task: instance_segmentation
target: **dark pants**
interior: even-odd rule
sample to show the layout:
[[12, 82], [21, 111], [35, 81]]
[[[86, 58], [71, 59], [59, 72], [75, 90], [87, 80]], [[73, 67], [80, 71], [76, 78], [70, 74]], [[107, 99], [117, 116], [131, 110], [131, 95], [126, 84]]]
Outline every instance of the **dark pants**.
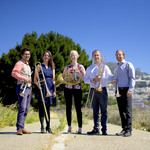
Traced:
[[44, 109], [43, 102], [41, 101], [39, 101], [39, 117], [41, 125], [41, 129], [44, 129], [44, 116], [46, 120], [46, 125], [47, 123], [46, 128], [47, 129], [51, 128], [50, 127], [50, 104], [49, 103], [45, 103], [46, 109], [48, 116], [49, 122], [46, 118], [45, 111]]
[[123, 130], [131, 132], [132, 130], [132, 97], [128, 97], [127, 99], [127, 94], [128, 88], [119, 88], [119, 93], [121, 96], [122, 97], [117, 97], [117, 101], [120, 115], [121, 119], [122, 126]]
[[[103, 88], [104, 93], [96, 92], [93, 93], [93, 89], [91, 87], [90, 94], [90, 98], [92, 101], [93, 114], [94, 124], [94, 130], [99, 130], [99, 126], [100, 118], [99, 110], [101, 110], [101, 124], [102, 128], [101, 131], [103, 132], [107, 130], [107, 103], [108, 99], [107, 90], [106, 88]], [[93, 95], [93, 99], [92, 97]]]
[[78, 125], [80, 127], [82, 127], [82, 115], [81, 106], [82, 94], [82, 90], [80, 89], [72, 89], [64, 88], [64, 94], [66, 102], [66, 114], [68, 126], [71, 126], [71, 122], [72, 106], [72, 96], [74, 96], [74, 101], [77, 115]]
[[20, 96], [20, 94], [22, 91], [22, 89], [20, 89], [20, 85], [17, 85], [16, 91], [17, 93], [19, 104], [19, 106], [17, 118], [17, 122], [16, 127], [17, 125], [17, 130], [21, 130], [24, 129], [24, 124], [27, 114], [28, 113], [31, 99], [31, 88], [29, 88], [27, 87], [25, 91], [25, 96], [23, 97]]

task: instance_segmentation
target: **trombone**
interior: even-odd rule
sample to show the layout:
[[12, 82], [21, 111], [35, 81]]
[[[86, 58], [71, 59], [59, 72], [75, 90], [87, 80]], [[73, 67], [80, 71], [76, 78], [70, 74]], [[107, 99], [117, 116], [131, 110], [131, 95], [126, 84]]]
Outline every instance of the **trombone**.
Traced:
[[[40, 62], [37, 62], [35, 65], [35, 71], [37, 76], [38, 82], [39, 88], [40, 86], [40, 91], [43, 104], [45, 112], [45, 114], [48, 122], [49, 120], [46, 108], [44, 100], [43, 92], [42, 91], [41, 82], [44, 82], [46, 90], [46, 94], [47, 93], [45, 97], [49, 97], [52, 96], [51, 92], [49, 90], [46, 82], [45, 75], [44, 75], [42, 67]], [[40, 75], [39, 71], [40, 73], [40, 70], [43, 78], [43, 80], [40, 80], [39, 73]]]

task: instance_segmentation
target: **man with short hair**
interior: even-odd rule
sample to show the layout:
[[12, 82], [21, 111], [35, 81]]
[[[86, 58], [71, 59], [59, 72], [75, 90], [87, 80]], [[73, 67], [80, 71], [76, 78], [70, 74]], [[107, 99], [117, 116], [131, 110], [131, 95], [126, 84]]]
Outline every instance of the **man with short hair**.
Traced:
[[135, 84], [135, 70], [133, 64], [129, 62], [125, 61], [125, 53], [121, 50], [117, 50], [116, 53], [116, 58], [118, 62], [118, 66], [115, 68], [114, 73], [114, 79], [112, 83], [115, 85], [118, 85], [115, 87], [119, 87], [116, 89], [116, 93], [118, 89], [118, 91], [120, 96], [118, 98], [117, 96], [117, 101], [120, 115], [121, 119], [122, 126], [122, 130], [120, 133], [116, 133], [117, 136], [124, 136], [126, 137], [131, 136], [132, 128], [132, 92], [134, 88]]
[[[99, 112], [101, 109], [101, 122], [102, 130], [101, 128], [102, 134], [103, 135], [107, 135], [107, 102], [108, 98], [106, 86], [108, 81], [112, 81], [113, 80], [113, 76], [108, 66], [103, 63], [101, 63], [105, 60], [101, 60], [101, 54], [99, 50], [94, 50], [92, 53], [92, 57], [94, 61], [94, 64], [93, 64], [87, 68], [84, 81], [86, 84], [90, 84], [90, 97], [93, 110], [93, 114], [94, 124], [93, 130], [91, 132], [87, 132], [88, 135], [95, 135], [100, 134], [99, 127], [100, 116]], [[98, 86], [101, 81], [101, 83], [102, 91], [100, 91], [96, 90], [97, 84]]]
[[[16, 78], [17, 80], [17, 88], [16, 88], [19, 104], [18, 114], [17, 118], [17, 122], [16, 127], [17, 125], [17, 135], [27, 134], [31, 134], [31, 132], [25, 130], [24, 127], [24, 123], [29, 109], [31, 98], [31, 69], [28, 63], [29, 58], [30, 60], [31, 52], [29, 48], [24, 48], [23, 50], [22, 48], [21, 55], [22, 59], [15, 64], [15, 66], [12, 71], [12, 77]], [[22, 96], [21, 94], [22, 92]]]

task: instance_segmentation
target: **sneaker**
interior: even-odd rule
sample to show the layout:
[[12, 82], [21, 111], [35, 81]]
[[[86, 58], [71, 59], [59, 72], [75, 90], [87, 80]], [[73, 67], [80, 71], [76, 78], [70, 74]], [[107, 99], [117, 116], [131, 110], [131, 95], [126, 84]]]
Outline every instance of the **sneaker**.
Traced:
[[91, 132], [87, 132], [88, 135], [100, 135], [100, 134], [99, 130], [92, 130]]
[[71, 133], [71, 126], [68, 126], [68, 133]]
[[131, 132], [127, 131], [126, 133], [125, 131], [124, 137], [128, 137], [132, 135]]
[[116, 133], [117, 136], [121, 136], [125, 134], [127, 132], [123, 130], [119, 133]]
[[82, 134], [82, 128], [79, 128], [78, 130], [78, 134]]

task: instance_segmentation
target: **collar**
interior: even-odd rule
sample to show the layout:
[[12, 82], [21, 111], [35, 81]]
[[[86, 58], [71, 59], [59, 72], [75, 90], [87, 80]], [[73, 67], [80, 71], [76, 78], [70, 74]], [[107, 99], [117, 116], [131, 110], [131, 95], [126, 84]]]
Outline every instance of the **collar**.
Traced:
[[21, 60], [24, 64], [28, 65], [30, 64], [22, 59]]
[[125, 59], [124, 59], [119, 63], [118, 61], [118, 65], [121, 64], [125, 63]]

